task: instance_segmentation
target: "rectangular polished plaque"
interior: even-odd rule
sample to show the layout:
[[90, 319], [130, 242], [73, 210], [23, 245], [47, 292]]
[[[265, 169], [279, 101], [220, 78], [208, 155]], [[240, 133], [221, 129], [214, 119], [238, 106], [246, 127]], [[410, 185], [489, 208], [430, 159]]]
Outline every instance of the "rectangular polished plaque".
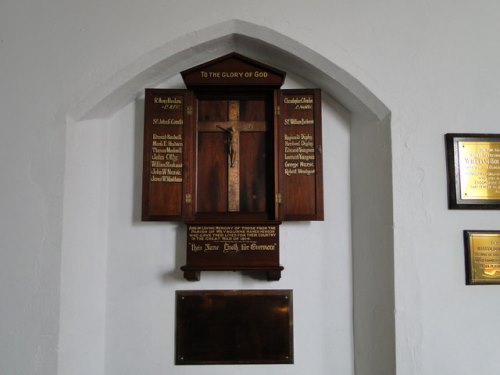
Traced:
[[449, 208], [454, 209], [500, 209], [500, 135], [484, 134], [447, 134], [446, 138], [448, 173], [448, 186]]
[[500, 284], [500, 231], [470, 231], [466, 230], [464, 233], [466, 268], [466, 281], [467, 285], [482, 284]]
[[176, 346], [175, 361], [176, 365], [240, 364], [293, 364], [293, 303], [291, 290], [220, 290], [218, 291], [176, 291]]

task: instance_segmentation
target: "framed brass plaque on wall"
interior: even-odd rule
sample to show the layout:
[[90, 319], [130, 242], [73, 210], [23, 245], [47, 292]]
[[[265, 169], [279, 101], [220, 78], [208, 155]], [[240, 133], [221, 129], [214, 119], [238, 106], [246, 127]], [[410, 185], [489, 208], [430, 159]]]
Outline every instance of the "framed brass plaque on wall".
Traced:
[[500, 284], [500, 231], [482, 231], [464, 230], [466, 268], [466, 281], [467, 285], [482, 284]]
[[500, 209], [500, 134], [446, 134], [446, 144], [448, 175], [448, 197], [450, 209]]

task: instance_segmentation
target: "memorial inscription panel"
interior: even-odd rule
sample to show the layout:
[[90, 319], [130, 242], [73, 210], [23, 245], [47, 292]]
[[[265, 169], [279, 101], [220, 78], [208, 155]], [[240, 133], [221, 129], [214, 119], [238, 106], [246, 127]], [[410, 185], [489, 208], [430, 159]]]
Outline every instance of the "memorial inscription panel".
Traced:
[[278, 250], [278, 225], [188, 225], [188, 251], [197, 252], [221, 252], [225, 253], [245, 251], [274, 251]]
[[466, 266], [466, 282], [468, 285], [477, 284], [500, 284], [500, 231], [464, 231]]
[[450, 208], [500, 209], [500, 135], [470, 134], [446, 134], [448, 165], [448, 176], [449, 204]]
[[321, 136], [321, 117], [318, 113], [320, 109], [321, 98], [319, 90], [279, 90], [278, 95], [279, 110], [278, 127], [280, 134], [279, 156], [280, 156], [282, 203], [280, 218], [284, 220], [323, 220], [322, 161]]
[[279, 279], [279, 274], [283, 267], [279, 265], [279, 225], [226, 225], [222, 224], [212, 225], [187, 224], [187, 264], [181, 268], [185, 273], [186, 279], [195, 281], [199, 279], [199, 270], [210, 270], [214, 271], [229, 270], [252, 271], [258, 270], [266, 272], [268, 279], [273, 280]]
[[189, 100], [189, 93], [179, 90], [146, 90], [145, 99], [145, 117], [143, 183], [143, 220], [179, 219], [182, 215], [183, 174], [184, 158], [184, 147], [186, 122], [188, 117], [186, 101]]

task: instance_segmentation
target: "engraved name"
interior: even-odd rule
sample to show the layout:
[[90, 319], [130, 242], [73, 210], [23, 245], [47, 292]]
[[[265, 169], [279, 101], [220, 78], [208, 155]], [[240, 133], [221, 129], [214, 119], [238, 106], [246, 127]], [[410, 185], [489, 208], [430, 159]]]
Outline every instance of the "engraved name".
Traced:
[[182, 100], [181, 99], [168, 97], [167, 98], [161, 97], [154, 97], [154, 103], [157, 104], [182, 104]]
[[182, 169], [183, 165], [181, 160], [183, 149], [182, 134], [162, 134], [152, 133], [151, 161], [150, 180], [151, 182], [174, 183], [182, 183]]
[[293, 126], [300, 125], [314, 125], [314, 120], [312, 119], [305, 119], [303, 118], [299, 119], [289, 118], [285, 118], [284, 121], [284, 125], [286, 126], [295, 125]]
[[167, 118], [154, 118], [152, 121], [153, 125], [183, 125], [183, 119]]
[[295, 110], [312, 110], [314, 101], [312, 97], [304, 96], [302, 97], [284, 97], [283, 101], [285, 105], [287, 105]]
[[284, 171], [285, 175], [289, 177], [292, 176], [303, 175], [307, 176], [316, 174], [315, 165], [316, 156], [315, 155], [314, 140], [312, 134], [303, 133], [291, 135], [287, 134], [284, 135], [284, 141], [285, 145], [284, 150]]

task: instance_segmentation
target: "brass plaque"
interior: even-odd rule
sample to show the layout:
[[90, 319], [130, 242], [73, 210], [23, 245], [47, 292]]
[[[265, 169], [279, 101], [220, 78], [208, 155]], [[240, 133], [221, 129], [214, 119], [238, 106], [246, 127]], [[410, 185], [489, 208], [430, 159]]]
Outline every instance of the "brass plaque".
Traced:
[[460, 168], [461, 199], [477, 199], [496, 200], [500, 199], [500, 142], [470, 141], [458, 141], [459, 164]]
[[500, 231], [464, 231], [464, 235], [466, 255], [466, 272], [468, 285], [477, 284], [500, 284]]
[[245, 364], [293, 364], [293, 316], [292, 290], [240, 290], [198, 291], [176, 291], [176, 348], [175, 359], [176, 365]]
[[467, 208], [496, 209], [500, 208], [500, 135], [462, 134], [447, 134], [448, 170], [449, 204], [450, 208]]

